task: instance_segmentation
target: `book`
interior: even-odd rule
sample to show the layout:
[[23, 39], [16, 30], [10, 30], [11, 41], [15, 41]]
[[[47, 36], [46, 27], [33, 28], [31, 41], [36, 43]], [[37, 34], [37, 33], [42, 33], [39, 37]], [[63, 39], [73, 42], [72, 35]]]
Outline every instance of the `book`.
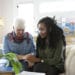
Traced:
[[32, 72], [24, 71], [19, 74], [17, 75], [45, 75], [45, 73], [44, 73]]

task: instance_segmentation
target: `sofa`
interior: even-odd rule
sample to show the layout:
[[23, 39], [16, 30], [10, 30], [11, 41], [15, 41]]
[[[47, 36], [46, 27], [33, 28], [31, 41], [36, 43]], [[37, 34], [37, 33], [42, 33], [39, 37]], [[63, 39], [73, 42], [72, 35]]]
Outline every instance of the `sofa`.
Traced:
[[71, 46], [67, 46], [66, 51], [66, 60], [65, 65], [66, 71], [66, 75], [75, 75], [75, 45], [69, 45]]

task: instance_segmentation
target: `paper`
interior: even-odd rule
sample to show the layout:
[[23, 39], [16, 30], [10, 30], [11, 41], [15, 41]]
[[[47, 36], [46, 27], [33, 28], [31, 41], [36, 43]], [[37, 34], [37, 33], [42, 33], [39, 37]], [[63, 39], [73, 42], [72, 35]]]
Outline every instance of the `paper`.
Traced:
[[19, 74], [17, 75], [45, 75], [45, 73], [41, 73], [33, 72], [24, 71]]

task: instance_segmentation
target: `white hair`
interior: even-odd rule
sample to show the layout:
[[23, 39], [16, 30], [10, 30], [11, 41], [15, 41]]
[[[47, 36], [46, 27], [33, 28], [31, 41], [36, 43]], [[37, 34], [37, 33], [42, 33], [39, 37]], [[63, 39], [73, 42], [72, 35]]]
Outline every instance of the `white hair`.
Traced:
[[25, 21], [22, 19], [16, 19], [16, 20], [14, 24], [14, 29], [25, 29]]

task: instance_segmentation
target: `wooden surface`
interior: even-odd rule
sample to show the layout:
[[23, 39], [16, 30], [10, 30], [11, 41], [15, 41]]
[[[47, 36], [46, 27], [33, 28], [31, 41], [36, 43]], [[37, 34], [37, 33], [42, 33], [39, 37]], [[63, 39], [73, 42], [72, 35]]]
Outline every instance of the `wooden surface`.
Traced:
[[16, 75], [12, 72], [0, 72], [0, 75]]

